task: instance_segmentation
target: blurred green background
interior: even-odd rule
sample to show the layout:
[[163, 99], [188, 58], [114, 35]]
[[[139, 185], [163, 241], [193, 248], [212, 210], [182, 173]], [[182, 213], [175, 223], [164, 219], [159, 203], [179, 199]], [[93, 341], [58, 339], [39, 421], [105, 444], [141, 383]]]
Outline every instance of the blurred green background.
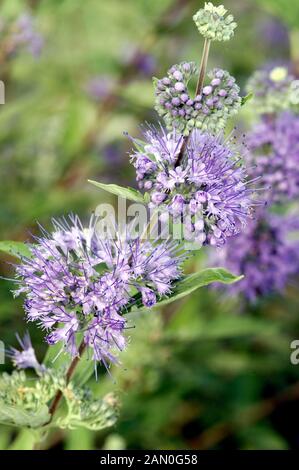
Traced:
[[[51, 217], [76, 212], [85, 220], [101, 201], [115, 202], [112, 197], [98, 191], [87, 183], [88, 178], [120, 184], [134, 184], [134, 174], [128, 158], [130, 143], [122, 131], [138, 137], [141, 123], [157, 121], [151, 76], [163, 76], [170, 66], [183, 60], [200, 60], [202, 43], [191, 17], [204, 2], [195, 0], [2, 0], [0, 10], [0, 78], [5, 84], [6, 103], [0, 106], [0, 240], [27, 240], [36, 229], [36, 220], [49, 227]], [[102, 373], [97, 383], [92, 378], [91, 385], [97, 395], [113, 390], [120, 393], [122, 403], [119, 421], [115, 427], [99, 433], [87, 431], [53, 432], [44, 445], [54, 449], [164, 449], [223, 449], [286, 449], [299, 447], [299, 431], [296, 417], [299, 411], [299, 367], [290, 363], [290, 342], [299, 337], [299, 288], [293, 283], [283, 296], [272, 296], [249, 308], [243, 305], [241, 300], [204, 289], [162, 311], [154, 311], [136, 318], [128, 349], [122, 356], [122, 366], [112, 369], [112, 378]], [[260, 67], [298, 61], [299, 1], [262, 0], [226, 0], [225, 5], [235, 16], [238, 26], [234, 39], [228, 43], [213, 44], [208, 65], [223, 67], [236, 77], [241, 89], [253, 71]], [[24, 46], [14, 53], [8, 53], [3, 24], [12, 24], [24, 12], [32, 14], [35, 29], [43, 36], [43, 46], [39, 57], [33, 57]], [[21, 302], [12, 298], [10, 280], [0, 282], [0, 340], [16, 346], [15, 332], [24, 332], [26, 328]], [[17, 447], [15, 430], [0, 426], [0, 448]], [[33, 343], [38, 346], [38, 356], [42, 357], [46, 349], [41, 332], [33, 325], [29, 325]], [[12, 276], [11, 258], [1, 255], [1, 276]], [[250, 116], [244, 110], [235, 123], [242, 132], [250, 127]], [[196, 270], [206, 263], [206, 253], [202, 250], [187, 269]]]

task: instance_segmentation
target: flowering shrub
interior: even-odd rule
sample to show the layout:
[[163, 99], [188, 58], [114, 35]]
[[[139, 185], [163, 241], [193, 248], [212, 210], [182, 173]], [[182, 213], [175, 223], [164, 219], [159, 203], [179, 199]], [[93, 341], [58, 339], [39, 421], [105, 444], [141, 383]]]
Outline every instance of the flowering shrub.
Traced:
[[[213, 282], [232, 283], [241, 279], [222, 268], [211, 268], [188, 275], [183, 274], [183, 262], [189, 254], [179, 240], [158, 236], [153, 240], [140, 236], [133, 236], [130, 223], [115, 236], [104, 237], [98, 226], [98, 220], [92, 217], [86, 229], [76, 215], [60, 220], [53, 220], [53, 231], [48, 232], [40, 226], [41, 235], [33, 238], [32, 243], [2, 242], [0, 248], [20, 258], [20, 263], [16, 266], [15, 295], [23, 295], [26, 320], [35, 321], [46, 331], [45, 339], [50, 349], [42, 364], [38, 362], [29, 337], [19, 341], [23, 351], [12, 349], [9, 353], [17, 369], [33, 368], [37, 374], [32, 383], [24, 371], [16, 371], [10, 376], [4, 375], [0, 387], [0, 421], [12, 425], [37, 429], [40, 437], [51, 427], [68, 427], [83, 426], [94, 430], [109, 426], [115, 421], [118, 399], [109, 395], [102, 400], [93, 399], [90, 391], [77, 384], [76, 373], [84, 368], [84, 384], [100, 362], [108, 369], [111, 363], [118, 362], [119, 352], [124, 350], [128, 341], [127, 330], [130, 326], [127, 314], [167, 304]], [[236, 24], [223, 6], [215, 7], [210, 2], [193, 17], [200, 33], [205, 37], [202, 61], [198, 69], [193, 63], [185, 63], [171, 68], [166, 78], [155, 81], [158, 113], [165, 119], [166, 132], [162, 123], [160, 131], [150, 128], [146, 133], [146, 142], [133, 139], [137, 149], [132, 158], [140, 188], [145, 190], [145, 195], [134, 189], [94, 182], [97, 186], [121, 197], [153, 207], [162, 207], [174, 225], [187, 212], [190, 222], [187, 226], [190, 237], [203, 244], [223, 245], [229, 237], [243, 230], [253, 211], [252, 189], [242, 157], [230, 141], [218, 133], [242, 103], [235, 80], [225, 70], [215, 69], [207, 74], [209, 82], [205, 83], [209, 49], [211, 40], [226, 41], [233, 35]], [[194, 98], [187, 89], [188, 79], [198, 72], [198, 81]], [[69, 409], [57, 411], [63, 397]], [[22, 400], [20, 389], [28, 386], [28, 395]], [[64, 353], [71, 358], [70, 365], [63, 361]], [[102, 92], [96, 87], [91, 92], [99, 97]]]

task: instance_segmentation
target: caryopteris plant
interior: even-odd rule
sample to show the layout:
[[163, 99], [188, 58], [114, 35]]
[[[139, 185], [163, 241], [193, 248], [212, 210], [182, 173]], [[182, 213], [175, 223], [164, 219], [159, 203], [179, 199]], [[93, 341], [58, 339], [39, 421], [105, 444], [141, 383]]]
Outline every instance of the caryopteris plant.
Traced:
[[270, 70], [257, 70], [248, 81], [247, 89], [255, 95], [251, 102], [254, 112], [254, 117], [258, 119], [247, 134], [246, 141], [248, 149], [247, 161], [251, 178], [258, 178], [264, 189], [264, 196], [267, 200], [267, 205], [259, 209], [244, 231], [237, 236], [221, 250], [217, 253], [215, 262], [222, 264], [236, 273], [242, 273], [245, 277], [238, 285], [232, 286], [230, 290], [241, 295], [244, 307], [248, 308], [248, 303], [254, 304], [276, 293], [283, 293], [299, 272], [298, 209], [297, 204], [299, 192], [299, 82], [285, 67], [276, 67]]
[[[113, 237], [105, 236], [98, 230], [99, 218], [92, 216], [88, 226], [84, 227], [76, 215], [53, 221], [53, 229], [49, 232], [40, 227], [40, 236], [34, 237], [31, 243], [0, 242], [0, 249], [20, 258], [16, 267], [15, 294], [23, 296], [26, 320], [37, 323], [44, 331], [49, 350], [42, 364], [38, 362], [29, 337], [19, 340], [22, 350], [13, 349], [9, 351], [15, 370], [11, 375], [3, 374], [0, 383], [0, 421], [9, 425], [33, 429], [38, 441], [52, 427], [69, 428], [81, 426], [97, 431], [116, 422], [119, 397], [110, 395], [100, 398], [94, 397], [84, 385], [101, 363], [108, 370], [111, 364], [119, 362], [121, 353], [127, 346], [130, 322], [128, 313], [165, 305], [213, 282], [233, 283], [241, 279], [222, 268], [211, 268], [188, 275], [183, 275], [183, 262], [190, 254], [186, 241], [196, 242], [197, 247], [207, 244], [218, 246], [225, 244], [227, 238], [242, 231], [254, 208], [252, 182], [248, 180], [241, 153], [231, 138], [224, 139], [223, 133], [228, 119], [237, 112], [242, 103], [235, 80], [226, 70], [214, 69], [206, 74], [210, 44], [214, 41], [226, 41], [232, 37], [236, 24], [223, 6], [215, 7], [210, 2], [194, 16], [194, 21], [204, 40], [203, 54], [199, 68], [193, 61], [172, 66], [164, 79], [155, 79], [156, 109], [164, 121], [157, 128], [150, 126], [145, 132], [145, 141], [132, 139], [135, 149], [131, 155], [140, 191], [90, 181], [100, 188], [159, 212], [160, 222], [169, 219], [173, 228], [178, 222], [184, 225], [184, 241], [173, 237], [173, 230], [165, 238], [161, 232], [155, 237], [147, 237], [148, 229], [141, 234], [132, 236], [132, 224], [117, 230]], [[195, 75], [199, 76], [194, 94], [188, 88], [188, 81]], [[25, 370], [33, 368], [34, 376]]]

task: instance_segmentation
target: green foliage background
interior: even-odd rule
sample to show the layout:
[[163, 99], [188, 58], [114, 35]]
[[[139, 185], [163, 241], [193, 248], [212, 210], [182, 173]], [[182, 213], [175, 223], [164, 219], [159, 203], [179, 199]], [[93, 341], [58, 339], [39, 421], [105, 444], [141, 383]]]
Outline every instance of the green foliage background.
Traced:
[[[6, 103], [0, 107], [0, 240], [26, 240], [36, 229], [36, 220], [49, 227], [51, 217], [76, 212], [84, 218], [102, 201], [115, 202], [114, 196], [99, 191], [88, 183], [88, 179], [134, 186], [134, 177], [127, 153], [131, 144], [123, 135], [123, 130], [138, 137], [140, 123], [158, 119], [153, 110], [154, 97], [151, 78], [124, 63], [126, 52], [132, 46], [153, 55], [156, 63], [155, 76], [161, 76], [174, 63], [184, 60], [199, 60], [202, 42], [191, 20], [192, 14], [204, 3], [198, 0], [39, 0], [2, 0], [0, 8], [0, 17], [9, 20], [28, 10], [36, 17], [36, 24], [46, 40], [40, 59], [36, 60], [24, 51], [0, 64], [0, 78], [5, 83]], [[297, 425], [299, 389], [299, 366], [290, 365], [290, 342], [299, 337], [299, 301], [297, 285], [292, 284], [284, 295], [265, 299], [254, 307], [244, 307], [241, 300], [203, 289], [160, 310], [135, 316], [129, 348], [122, 356], [122, 366], [112, 369], [112, 378], [102, 370], [98, 382], [91, 380], [91, 386], [96, 396], [112, 391], [120, 392], [122, 403], [120, 419], [112, 429], [95, 433], [84, 429], [52, 433], [44, 445], [51, 448], [75, 449], [176, 448], [203, 449], [207, 448], [276, 449], [299, 447], [299, 433]], [[227, 0], [224, 5], [233, 12], [238, 24], [235, 39], [213, 46], [209, 66], [222, 66], [235, 75], [241, 88], [252, 71], [266, 63], [287, 62], [290, 58], [289, 38], [296, 37], [299, 26], [297, 1], [280, 2], [276, 0], [250, 1]], [[15, 345], [14, 331], [23, 332], [26, 328], [21, 302], [12, 299], [10, 281], [2, 280], [0, 284], [0, 340]], [[107, 75], [116, 83], [113, 96], [100, 104], [86, 94], [86, 82], [95, 75]], [[13, 429], [0, 426], [0, 448], [30, 448], [32, 436], [26, 430], [17, 436]], [[41, 333], [34, 325], [29, 325], [32, 339], [41, 358], [46, 349]], [[187, 267], [192, 272], [206, 265], [206, 253], [202, 251]], [[1, 255], [1, 276], [12, 276], [9, 256]], [[245, 109], [236, 123], [241, 130], [250, 128], [250, 116]], [[118, 154], [113, 160], [107, 157], [107, 147]], [[9, 363], [0, 367], [9, 370]]]

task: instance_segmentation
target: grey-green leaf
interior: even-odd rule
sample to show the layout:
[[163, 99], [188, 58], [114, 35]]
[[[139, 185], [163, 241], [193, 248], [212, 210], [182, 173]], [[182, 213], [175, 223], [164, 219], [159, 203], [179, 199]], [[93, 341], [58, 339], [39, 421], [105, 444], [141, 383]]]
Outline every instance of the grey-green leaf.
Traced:
[[[170, 295], [163, 298], [155, 304], [155, 307], [160, 307], [168, 304], [172, 302], [180, 299], [186, 296], [201, 287], [206, 286], [214, 282], [219, 282], [225, 284], [231, 284], [240, 280], [245, 276], [237, 276], [225, 269], [216, 267], [218, 268], [208, 268], [193, 274], [187, 275], [175, 284]], [[136, 301], [136, 307], [131, 311], [142, 310], [146, 310], [141, 304], [141, 300], [139, 303], [137, 298]]]
[[37, 410], [33, 411], [28, 411], [24, 409], [20, 406], [10, 406], [5, 404], [1, 402], [0, 413], [0, 423], [19, 427], [23, 427], [38, 428], [42, 426], [48, 422], [50, 417], [47, 405], [41, 405]]
[[179, 282], [177, 284], [172, 291], [171, 295], [169, 297], [158, 302], [158, 306], [165, 305], [181, 298], [191, 293], [201, 287], [206, 286], [214, 282], [218, 282], [226, 284], [231, 284], [240, 280], [245, 276], [236, 276], [230, 272], [223, 268], [208, 268], [193, 274], [187, 275]]
[[138, 191], [135, 189], [127, 187], [122, 187], [115, 184], [106, 184], [91, 180], [87, 181], [92, 184], [98, 188], [102, 189], [108, 192], [134, 202], [144, 203], [144, 198], [142, 194]]
[[7, 253], [11, 255], [19, 258], [23, 256], [30, 257], [31, 257], [31, 253], [28, 247], [25, 243], [17, 241], [0, 241], [0, 251]]

